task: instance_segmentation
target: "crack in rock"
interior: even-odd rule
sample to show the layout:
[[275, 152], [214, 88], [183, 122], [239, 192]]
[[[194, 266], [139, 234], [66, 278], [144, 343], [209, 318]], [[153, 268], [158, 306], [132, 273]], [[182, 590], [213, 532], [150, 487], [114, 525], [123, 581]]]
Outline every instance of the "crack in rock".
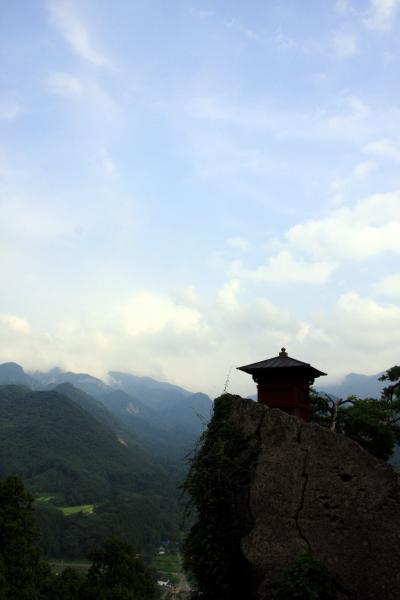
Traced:
[[[298, 508], [294, 516], [295, 521], [298, 532], [300, 536], [306, 544], [309, 552], [311, 553], [311, 546], [309, 542], [301, 528], [299, 521], [301, 513], [304, 507], [305, 499], [305, 495], [308, 482], [307, 463], [308, 465], [308, 449], [300, 448], [304, 455], [303, 467], [301, 476], [303, 480], [300, 501]], [[301, 445], [301, 427], [300, 425], [297, 438], [297, 442]]]

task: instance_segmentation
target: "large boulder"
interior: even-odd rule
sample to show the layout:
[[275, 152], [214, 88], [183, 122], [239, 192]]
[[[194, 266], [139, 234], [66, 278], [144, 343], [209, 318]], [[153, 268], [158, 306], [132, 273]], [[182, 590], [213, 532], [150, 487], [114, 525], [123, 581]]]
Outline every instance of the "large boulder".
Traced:
[[271, 583], [279, 579], [284, 569], [300, 555], [310, 553], [325, 564], [338, 578], [344, 598], [364, 600], [398, 600], [400, 596], [400, 497], [399, 476], [390, 466], [370, 455], [352, 440], [310, 423], [305, 423], [277, 409], [269, 409], [250, 400], [236, 398], [232, 403], [229, 419], [249, 441], [257, 435], [259, 443], [259, 455], [249, 491], [249, 509], [253, 523], [251, 531], [241, 542], [242, 552], [253, 568], [255, 596], [259, 600], [267, 600], [270, 596]]

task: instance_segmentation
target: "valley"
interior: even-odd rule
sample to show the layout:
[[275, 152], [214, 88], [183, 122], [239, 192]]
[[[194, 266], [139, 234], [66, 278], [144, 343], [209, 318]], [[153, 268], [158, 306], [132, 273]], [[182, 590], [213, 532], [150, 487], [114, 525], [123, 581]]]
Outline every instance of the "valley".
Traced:
[[41, 534], [39, 543], [44, 556], [54, 559], [81, 560], [94, 547], [100, 545], [111, 533], [120, 535], [146, 556], [153, 554], [162, 540], [177, 544], [181, 538], [184, 525], [182, 520], [179, 485], [185, 474], [187, 456], [195, 444], [210, 414], [212, 401], [204, 394], [194, 394], [172, 385], [145, 378], [116, 374], [112, 380], [116, 387], [112, 387], [87, 374], [63, 373], [59, 368], [46, 373], [27, 374], [18, 364], [0, 364], [0, 478], [13, 474], [19, 475], [35, 497], [36, 520]]

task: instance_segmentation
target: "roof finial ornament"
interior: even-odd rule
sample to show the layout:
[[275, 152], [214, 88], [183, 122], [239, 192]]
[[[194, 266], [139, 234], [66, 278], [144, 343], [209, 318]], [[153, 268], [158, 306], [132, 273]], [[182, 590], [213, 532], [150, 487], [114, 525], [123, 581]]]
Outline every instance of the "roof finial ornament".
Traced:
[[286, 351], [286, 348], [282, 347], [281, 349], [281, 353], [280, 351], [279, 356], [283, 357], [287, 357], [288, 355]]

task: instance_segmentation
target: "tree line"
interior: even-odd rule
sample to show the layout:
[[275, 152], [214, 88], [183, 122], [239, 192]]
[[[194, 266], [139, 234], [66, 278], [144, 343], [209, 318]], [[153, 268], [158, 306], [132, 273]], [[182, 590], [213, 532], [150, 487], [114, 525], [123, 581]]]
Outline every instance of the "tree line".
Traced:
[[87, 574], [81, 574], [76, 570], [68, 568], [59, 575], [53, 573], [48, 562], [42, 560], [37, 546], [38, 532], [35, 525], [33, 499], [18, 476], [10, 476], [0, 482], [0, 599], [5, 600], [154, 600], [159, 597], [156, 585], [151, 574], [130, 544], [120, 538], [112, 537], [105, 541], [102, 546], [92, 551], [88, 556], [92, 562]]
[[400, 443], [400, 366], [394, 366], [386, 371], [378, 380], [388, 382], [379, 399], [369, 398], [363, 399], [353, 396], [346, 398], [336, 398], [327, 394], [312, 391], [310, 397], [310, 420], [330, 429], [335, 432], [343, 434], [358, 442], [362, 447], [375, 456], [386, 461], [392, 456], [397, 444]]

